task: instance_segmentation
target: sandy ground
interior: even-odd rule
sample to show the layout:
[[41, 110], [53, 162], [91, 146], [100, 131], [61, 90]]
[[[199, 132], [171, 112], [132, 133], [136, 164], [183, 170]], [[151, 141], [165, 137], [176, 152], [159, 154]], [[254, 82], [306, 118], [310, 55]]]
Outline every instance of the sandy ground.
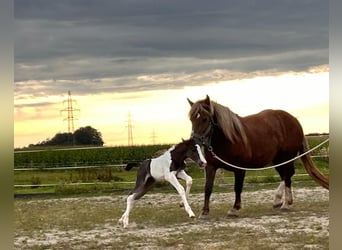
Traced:
[[[305, 215], [305, 221], [302, 213], [295, 213], [291, 214], [291, 226], [288, 226], [288, 217], [281, 214], [269, 215], [254, 217], [244, 217], [232, 220], [220, 220], [210, 221], [195, 220], [184, 223], [177, 224], [172, 227], [165, 226], [147, 227], [142, 225], [138, 225], [133, 221], [130, 222], [130, 226], [124, 230], [117, 222], [118, 218], [113, 219], [104, 224], [99, 225], [95, 225], [93, 229], [83, 231], [70, 229], [66, 231], [62, 231], [55, 229], [46, 230], [34, 233], [30, 236], [20, 235], [20, 233], [16, 233], [14, 243], [15, 249], [59, 249], [57, 246], [63, 245], [70, 246], [70, 249], [88, 249], [85, 246], [87, 242], [91, 242], [93, 246], [97, 244], [93, 242], [101, 242], [101, 246], [112, 245], [116, 243], [120, 244], [120, 239], [129, 236], [136, 238], [170, 237], [177, 232], [184, 232], [209, 231], [214, 227], [219, 229], [227, 227], [234, 228], [238, 231], [244, 229], [249, 229], [252, 231], [257, 231], [274, 239], [285, 237], [289, 234], [296, 233], [302, 233], [315, 235], [317, 237], [329, 237], [329, 215], [328, 211], [318, 214], [310, 213]], [[319, 201], [324, 202], [329, 202], [329, 192], [321, 187], [313, 188], [301, 188], [293, 190], [294, 202], [303, 201], [310, 203]], [[81, 201], [87, 203], [98, 204], [117, 203], [115, 202], [125, 203], [126, 196], [103, 196], [99, 197], [89, 197], [75, 198], [53, 199], [44, 200], [43, 203], [56, 203], [61, 202], [76, 203]], [[274, 190], [258, 190], [260, 191], [246, 192], [243, 193], [243, 206], [246, 207], [257, 204], [271, 204], [274, 193]], [[156, 208], [166, 203], [176, 203], [180, 200], [177, 194], [147, 194], [139, 201], [138, 206], [148, 205]], [[228, 211], [234, 199], [234, 193], [213, 193], [211, 199], [211, 206], [219, 205], [223, 202]], [[203, 204], [203, 194], [191, 194], [189, 201], [190, 204]], [[126, 248], [143, 249], [159, 249], [155, 246], [137, 245], [132, 245]], [[322, 249], [319, 245], [313, 244], [314, 245], [306, 244], [305, 249]], [[207, 249], [214, 249], [217, 247], [215, 242], [210, 243], [206, 243]], [[31, 203], [43, 202], [40, 200], [34, 199], [26, 202]], [[40, 248], [37, 246], [50, 246], [46, 248]], [[183, 247], [178, 245], [177, 248], [180, 249]], [[77, 243], [82, 241], [82, 245]], [[198, 247], [202, 248], [199, 243]]]

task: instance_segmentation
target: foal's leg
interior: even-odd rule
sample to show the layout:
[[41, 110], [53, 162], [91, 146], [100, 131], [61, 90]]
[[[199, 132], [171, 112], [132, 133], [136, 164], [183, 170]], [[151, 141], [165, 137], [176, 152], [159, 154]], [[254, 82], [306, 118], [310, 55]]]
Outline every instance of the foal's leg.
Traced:
[[125, 228], [128, 226], [129, 222], [129, 216], [130, 212], [134, 206], [136, 201], [135, 197], [136, 193], [132, 193], [134, 194], [130, 194], [127, 198], [127, 206], [125, 211], [119, 220], [119, 223], [123, 225], [124, 229]]
[[141, 198], [148, 190], [150, 190], [154, 183], [155, 182], [153, 178], [149, 177], [151, 178], [146, 179], [144, 183], [141, 184], [136, 186], [132, 192], [127, 198], [127, 206], [125, 211], [122, 216], [119, 220], [119, 223], [123, 225], [124, 229], [125, 228], [128, 226], [129, 222], [129, 216], [130, 212], [134, 206], [137, 200]]
[[[189, 199], [189, 195], [192, 184], [192, 179], [189, 175], [188, 176], [184, 170], [180, 170], [182, 171], [178, 172], [177, 177], [185, 181], [186, 183], [186, 189], [185, 193], [186, 195], [186, 199]], [[180, 204], [181, 207], [185, 206], [184, 205], [183, 201], [181, 201]]]
[[228, 212], [228, 216], [231, 217], [237, 217], [238, 215], [238, 210], [242, 209], [241, 208], [241, 195], [243, 187], [243, 184], [245, 176], [246, 171], [244, 170], [236, 170], [234, 173], [234, 177], [235, 181], [234, 185], [235, 197], [235, 201], [232, 209]]
[[165, 175], [165, 180], [169, 182], [172, 186], [173, 185], [181, 197], [182, 200], [184, 205], [185, 211], [190, 215], [188, 216], [192, 218], [196, 216], [195, 215], [192, 210], [187, 200], [185, 191], [183, 187], [179, 182], [177, 179], [176, 174], [178, 173], [175, 171], [171, 171], [166, 177]]

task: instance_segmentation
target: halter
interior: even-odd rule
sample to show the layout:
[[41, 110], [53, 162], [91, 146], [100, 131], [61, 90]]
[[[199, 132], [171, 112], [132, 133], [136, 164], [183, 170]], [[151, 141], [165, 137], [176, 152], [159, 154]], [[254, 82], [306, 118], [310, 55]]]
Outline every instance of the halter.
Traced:
[[202, 144], [203, 145], [210, 151], [212, 150], [211, 144], [211, 140], [213, 131], [213, 127], [216, 125], [217, 125], [213, 120], [212, 116], [208, 127], [203, 134], [203, 135], [196, 133], [193, 130], [190, 137], [196, 140], [199, 140]]

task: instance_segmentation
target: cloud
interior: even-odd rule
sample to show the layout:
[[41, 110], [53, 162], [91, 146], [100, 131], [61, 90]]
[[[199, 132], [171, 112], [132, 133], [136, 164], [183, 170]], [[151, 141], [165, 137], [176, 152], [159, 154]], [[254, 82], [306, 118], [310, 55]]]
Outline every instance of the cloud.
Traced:
[[[50, 0], [15, 1], [15, 95], [37, 93], [46, 94], [56, 94], [70, 90], [77, 93], [86, 94], [109, 92], [123, 92], [169, 88], [178, 88], [185, 85], [207, 84], [214, 80], [247, 77], [263, 72], [302, 71], [315, 66], [328, 64], [328, 39], [329, 7], [328, 2], [315, 0], [301, 1], [280, 1], [275, 4], [273, 0], [249, 1], [168, 1], [134, 0], [117, 1], [95, 0], [54, 1]], [[36, 86], [27, 83], [35, 81]]]

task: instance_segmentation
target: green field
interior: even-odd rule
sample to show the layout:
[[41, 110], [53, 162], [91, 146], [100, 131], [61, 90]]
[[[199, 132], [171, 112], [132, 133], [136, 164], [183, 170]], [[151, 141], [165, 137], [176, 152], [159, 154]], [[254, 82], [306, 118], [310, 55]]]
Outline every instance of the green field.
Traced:
[[[14, 192], [16, 195], [25, 194], [53, 194], [58, 195], [97, 194], [106, 192], [125, 194], [133, 187], [136, 175], [136, 168], [128, 172], [124, 170], [124, 165], [133, 161], [139, 162], [145, 159], [153, 157], [157, 151], [169, 148], [171, 145], [155, 145], [149, 146], [118, 147], [93, 149], [82, 149], [65, 151], [54, 148], [44, 148], [33, 152], [31, 151], [15, 153], [14, 158], [14, 183], [15, 187]], [[246, 175], [246, 189], [256, 183], [262, 183], [265, 185], [279, 181], [279, 177], [274, 169], [269, 170], [255, 171], [248, 171]], [[204, 171], [193, 163], [188, 163], [187, 173], [194, 178], [192, 192], [203, 192], [204, 178]], [[215, 182], [215, 189], [225, 191], [233, 185], [233, 173], [227, 171], [219, 170]], [[307, 182], [305, 185], [316, 185], [306, 173], [300, 162], [296, 160], [296, 174], [293, 178], [293, 181]], [[314, 158], [315, 165], [325, 174], [328, 175], [329, 169], [328, 158]], [[308, 137], [308, 141], [311, 148], [318, 144], [327, 138], [322, 136]], [[328, 154], [329, 143], [314, 151], [312, 155], [324, 155]], [[172, 189], [169, 184], [157, 184], [155, 190], [166, 192]], [[78, 168], [76, 167], [91, 166], [90, 168]], [[58, 169], [62, 167], [71, 169]]]

